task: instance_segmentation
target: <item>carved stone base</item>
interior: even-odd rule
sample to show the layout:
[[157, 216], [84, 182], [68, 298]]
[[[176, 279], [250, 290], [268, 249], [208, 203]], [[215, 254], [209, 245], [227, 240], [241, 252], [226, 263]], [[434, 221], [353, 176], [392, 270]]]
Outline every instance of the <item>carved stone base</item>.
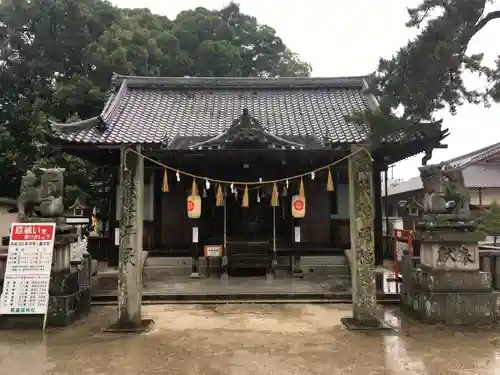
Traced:
[[432, 268], [451, 271], [452, 270], [458, 270], [479, 271], [478, 237], [482, 235], [476, 232], [465, 232], [439, 231], [433, 232], [429, 231], [420, 234], [421, 241], [420, 256], [422, 265]]
[[420, 319], [426, 323], [441, 323], [447, 325], [468, 325], [489, 324], [498, 322], [500, 315], [499, 307], [500, 305], [500, 293], [496, 292], [476, 293], [468, 293], [464, 292], [456, 293], [435, 293], [423, 291], [415, 291], [402, 295], [402, 302], [404, 306], [414, 313]]
[[420, 266], [412, 271], [412, 279], [413, 289], [431, 292], [488, 292], [492, 291], [491, 280], [491, 274], [488, 272], [452, 271], [448, 271], [432, 269], [424, 266]]
[[151, 319], [142, 319], [140, 325], [136, 326], [123, 327], [119, 327], [116, 323], [111, 325], [106, 329], [105, 328], [104, 332], [117, 333], [144, 333], [150, 331], [154, 326], [154, 321]]
[[266, 275], [266, 283], [272, 283], [274, 280], [274, 273], [272, 272], [267, 272]]
[[372, 319], [374, 320], [360, 322], [355, 320], [354, 318], [347, 317], [345, 318], [341, 318], [341, 322], [348, 330], [353, 331], [358, 331], [381, 330], [392, 330], [392, 328], [389, 324], [384, 321], [380, 319]]
[[304, 275], [302, 271], [303, 270], [298, 271], [294, 270], [292, 273], [292, 278], [301, 279], [305, 278], [304, 277]]

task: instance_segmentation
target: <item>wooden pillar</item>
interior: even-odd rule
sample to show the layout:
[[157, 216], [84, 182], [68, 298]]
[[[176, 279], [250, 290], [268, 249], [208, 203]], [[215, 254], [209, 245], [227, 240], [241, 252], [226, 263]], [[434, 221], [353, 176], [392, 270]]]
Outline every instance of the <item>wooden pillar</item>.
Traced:
[[374, 242], [375, 264], [378, 265], [383, 265], [383, 255], [384, 251], [382, 231], [382, 202], [381, 198], [382, 194], [382, 187], [381, 170], [379, 166], [374, 164], [373, 167], [373, 187], [374, 209], [374, 217], [373, 221], [374, 233]]
[[154, 231], [153, 250], [158, 249], [162, 244], [162, 235], [163, 207], [162, 205], [163, 193], [161, 189], [163, 178], [163, 170], [159, 169], [155, 171], [154, 184], [155, 182], [154, 191], [154, 209], [153, 213], [154, 217]]
[[119, 183], [120, 175], [120, 167], [112, 170], [112, 187], [109, 206], [109, 216], [108, 245], [104, 259], [108, 262], [108, 267], [117, 267], [117, 259], [118, 249], [116, 245], [117, 242], [115, 237], [116, 233], [115, 229], [117, 228], [117, 217], [116, 213], [118, 204], [116, 190]]
[[[127, 153], [125, 162], [125, 150], [124, 147], [121, 151], [120, 174], [120, 196], [121, 206], [120, 229], [119, 261], [118, 266], [118, 317], [116, 325], [118, 329], [135, 328], [141, 326], [142, 278], [143, 221], [144, 163], [144, 159], [132, 152]], [[136, 151], [141, 153], [141, 146], [136, 146]]]
[[357, 152], [349, 158], [349, 193], [351, 256], [352, 293], [353, 313], [353, 324], [371, 326], [376, 321], [376, 293], [374, 267], [374, 247], [373, 242], [374, 238], [373, 221], [372, 162], [367, 152], [361, 150], [361, 146], [353, 145], [350, 152]]

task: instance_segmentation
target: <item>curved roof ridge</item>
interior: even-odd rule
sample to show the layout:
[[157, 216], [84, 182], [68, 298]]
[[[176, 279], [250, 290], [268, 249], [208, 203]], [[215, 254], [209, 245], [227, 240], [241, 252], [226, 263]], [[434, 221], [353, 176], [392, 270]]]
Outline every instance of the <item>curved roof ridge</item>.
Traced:
[[500, 141], [491, 145], [470, 152], [453, 158], [445, 161], [444, 163], [451, 164], [458, 162], [458, 166], [465, 167], [474, 162], [479, 161], [483, 159], [491, 154], [491, 152], [500, 152]]
[[60, 123], [49, 119], [49, 125], [52, 131], [64, 133], [65, 132], [73, 132], [75, 131], [89, 129], [99, 125], [103, 122], [100, 116], [95, 116], [84, 120], [80, 120], [69, 123]]
[[111, 119], [118, 109], [123, 98], [126, 94], [127, 88], [127, 83], [125, 79], [121, 84], [117, 93], [111, 93], [106, 102], [103, 109], [99, 115], [87, 119], [75, 121], [70, 123], [61, 123], [53, 120], [49, 120], [49, 125], [52, 131], [61, 132], [72, 132], [78, 130], [90, 129], [90, 128], [103, 125], [107, 125], [107, 121]]
[[199, 88], [203, 87], [210, 88], [226, 88], [230, 87], [239, 88], [247, 88], [251, 87], [260, 88], [316, 88], [320, 87], [327, 88], [355, 88], [362, 89], [364, 85], [364, 81], [370, 77], [369, 75], [359, 76], [335, 77], [275, 77], [271, 78], [255, 77], [163, 77], [141, 76], [128, 76], [115, 74], [112, 79], [113, 84], [121, 84], [125, 79], [130, 87], [168, 87], [185, 88], [194, 87]]
[[127, 81], [124, 79], [117, 93], [112, 95], [108, 100], [101, 113], [100, 116], [105, 123], [110, 120], [119, 108], [121, 101], [125, 96], [127, 92]]

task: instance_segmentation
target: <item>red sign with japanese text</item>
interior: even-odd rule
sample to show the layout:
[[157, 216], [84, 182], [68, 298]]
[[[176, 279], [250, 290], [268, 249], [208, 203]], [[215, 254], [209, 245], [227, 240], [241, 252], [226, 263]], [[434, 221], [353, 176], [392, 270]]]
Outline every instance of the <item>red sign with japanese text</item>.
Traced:
[[52, 241], [54, 237], [55, 226], [52, 224], [14, 224], [12, 228], [11, 237], [11, 241]]
[[187, 210], [190, 212], [194, 210], [195, 204], [192, 200], [188, 200], [187, 205]]

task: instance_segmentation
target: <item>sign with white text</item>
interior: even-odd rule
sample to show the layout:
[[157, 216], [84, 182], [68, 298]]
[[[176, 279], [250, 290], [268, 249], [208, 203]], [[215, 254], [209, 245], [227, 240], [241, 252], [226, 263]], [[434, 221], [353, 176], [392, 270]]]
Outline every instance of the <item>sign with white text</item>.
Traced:
[[222, 256], [222, 246], [220, 245], [205, 245], [204, 247], [204, 251], [205, 257], [218, 257]]
[[2, 296], [0, 296], [0, 314], [46, 314], [48, 305], [49, 289], [55, 233], [55, 223], [13, 223], [11, 231]]

